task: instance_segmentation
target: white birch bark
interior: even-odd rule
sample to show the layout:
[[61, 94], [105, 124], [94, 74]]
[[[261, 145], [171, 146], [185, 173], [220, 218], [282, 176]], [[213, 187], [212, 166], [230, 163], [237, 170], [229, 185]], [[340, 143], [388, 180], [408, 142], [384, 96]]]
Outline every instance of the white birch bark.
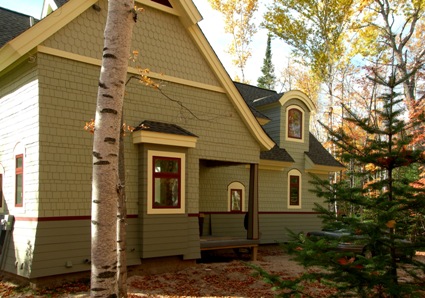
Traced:
[[120, 128], [126, 77], [131, 44], [132, 31], [135, 17], [134, 0], [109, 0], [107, 19], [104, 35], [104, 46], [97, 99], [93, 151], [92, 205], [91, 237], [92, 235], [91, 248], [91, 297], [117, 297], [117, 285], [116, 281], [117, 267], [117, 244], [116, 239], [117, 235], [116, 218], [117, 214], [118, 160]]

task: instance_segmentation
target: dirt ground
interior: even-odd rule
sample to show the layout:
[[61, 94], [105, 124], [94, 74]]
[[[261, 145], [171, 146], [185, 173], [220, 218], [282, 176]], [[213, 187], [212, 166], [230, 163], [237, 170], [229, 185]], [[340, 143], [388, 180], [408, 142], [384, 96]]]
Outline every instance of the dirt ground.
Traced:
[[[258, 260], [254, 262], [249, 261], [248, 255], [236, 256], [233, 251], [212, 252], [208, 255], [203, 255], [203, 261], [195, 265], [177, 272], [142, 276], [133, 276], [128, 279], [128, 292], [130, 298], [141, 297], [162, 297], [166, 298], [185, 297], [274, 297], [277, 293], [258, 276], [254, 276], [255, 271], [246, 264], [249, 263], [258, 265], [270, 273], [277, 275], [284, 279], [294, 278], [304, 271], [305, 269], [296, 263], [278, 246], [260, 246], [258, 254]], [[17, 288], [14, 284], [0, 281], [0, 297], [24, 297], [29, 298], [52, 297], [63, 298], [67, 297], [78, 298], [89, 297], [89, 286], [88, 282], [65, 284], [60, 288], [50, 289], [35, 293], [27, 288]], [[306, 289], [312, 297], [326, 297], [333, 290], [326, 288], [318, 282], [306, 285]], [[416, 257], [425, 259], [425, 254]]]

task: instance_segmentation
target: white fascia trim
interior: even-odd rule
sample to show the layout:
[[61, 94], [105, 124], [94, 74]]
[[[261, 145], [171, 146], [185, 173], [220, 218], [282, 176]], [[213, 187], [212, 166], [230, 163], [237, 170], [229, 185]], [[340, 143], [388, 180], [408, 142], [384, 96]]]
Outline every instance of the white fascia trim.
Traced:
[[183, 147], [190, 148], [195, 148], [198, 138], [193, 136], [187, 136], [171, 134], [148, 131], [140, 130], [132, 133], [133, 144], [146, 143], [162, 145]]

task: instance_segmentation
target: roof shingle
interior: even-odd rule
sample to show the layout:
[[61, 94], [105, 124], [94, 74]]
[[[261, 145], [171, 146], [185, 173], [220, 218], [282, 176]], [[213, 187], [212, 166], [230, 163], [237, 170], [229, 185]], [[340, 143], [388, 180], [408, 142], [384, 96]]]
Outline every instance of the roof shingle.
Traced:
[[8, 42], [16, 37], [31, 27], [31, 22], [39, 21], [30, 16], [17, 12], [13, 11], [0, 7], [0, 48], [4, 46]]

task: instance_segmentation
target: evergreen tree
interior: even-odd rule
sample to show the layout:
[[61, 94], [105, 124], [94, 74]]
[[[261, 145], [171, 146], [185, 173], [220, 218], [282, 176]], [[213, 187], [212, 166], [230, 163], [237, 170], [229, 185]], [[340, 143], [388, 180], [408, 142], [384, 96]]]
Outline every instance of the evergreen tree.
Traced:
[[263, 61], [263, 65], [261, 69], [263, 76], [259, 77], [257, 80], [258, 83], [257, 86], [263, 88], [270, 89], [274, 89], [276, 81], [276, 77], [274, 73], [274, 67], [272, 63], [271, 42], [271, 34], [268, 34], [267, 45], [266, 50], [265, 57]]
[[[423, 250], [425, 246], [424, 231], [418, 232], [415, 226], [418, 220], [423, 220], [425, 215], [425, 186], [418, 187], [413, 183], [418, 177], [418, 167], [425, 164], [423, 149], [411, 145], [412, 138], [411, 127], [418, 127], [417, 119], [403, 121], [402, 97], [395, 91], [400, 89], [403, 79], [397, 79], [394, 71], [387, 79], [376, 74], [376, 82], [382, 86], [384, 90], [374, 117], [358, 116], [351, 108], [345, 107], [346, 115], [344, 121], [349, 121], [365, 132], [366, 136], [365, 143], [361, 144], [343, 129], [334, 130], [328, 129], [334, 143], [340, 148], [341, 158], [344, 162], [352, 164], [347, 171], [346, 179], [334, 184], [314, 176], [315, 193], [330, 205], [336, 204], [340, 207], [338, 212], [317, 204], [315, 210], [320, 213], [325, 229], [335, 230], [343, 228], [348, 233], [341, 239], [307, 237], [303, 234], [293, 235], [294, 239], [287, 247], [289, 252], [294, 254], [297, 261], [308, 268], [314, 266], [325, 269], [309, 271], [295, 280], [281, 280], [260, 270], [264, 277], [278, 289], [286, 289], [285, 296], [302, 293], [302, 282], [307, 280], [320, 282], [331, 287], [335, 296], [368, 297], [420, 297], [423, 289], [423, 275], [425, 271], [425, 265], [414, 258], [415, 250]], [[359, 244], [362, 252], [341, 250], [341, 242]], [[403, 270], [410, 277], [400, 279], [400, 274]]]

